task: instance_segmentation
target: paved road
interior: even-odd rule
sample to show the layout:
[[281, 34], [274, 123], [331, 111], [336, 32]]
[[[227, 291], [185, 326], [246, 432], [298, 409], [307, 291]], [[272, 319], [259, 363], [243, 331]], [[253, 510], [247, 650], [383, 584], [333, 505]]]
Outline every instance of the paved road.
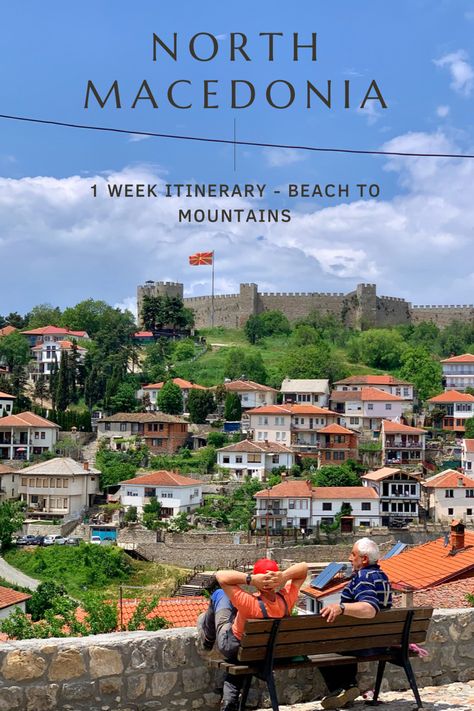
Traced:
[[[421, 688], [420, 693], [423, 703], [424, 711], [472, 711], [474, 707], [474, 681], [469, 681], [465, 683], [458, 682], [442, 686]], [[389, 692], [382, 692], [380, 696], [382, 703], [376, 707], [382, 711], [412, 711], [414, 707], [414, 698], [411, 691], [393, 691]], [[280, 706], [280, 711], [318, 711], [322, 708], [320, 702], [316, 701], [310, 703], [298, 704], [291, 706]], [[361, 697], [352, 706], [353, 711], [367, 711], [368, 707]]]
[[39, 586], [40, 581], [32, 578], [19, 571], [8, 563], [0, 556], [0, 577], [13, 584], [29, 588], [34, 590]]

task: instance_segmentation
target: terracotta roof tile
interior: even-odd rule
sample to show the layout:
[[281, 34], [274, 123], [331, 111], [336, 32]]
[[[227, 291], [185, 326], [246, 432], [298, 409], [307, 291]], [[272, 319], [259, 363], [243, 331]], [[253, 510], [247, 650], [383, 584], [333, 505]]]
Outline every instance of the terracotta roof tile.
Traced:
[[0, 609], [2, 609], [25, 601], [31, 597], [31, 595], [21, 592], [16, 591], [12, 589], [0, 586]]
[[10, 394], [4, 393], [5, 392], [0, 392], [0, 399], [16, 399], [16, 397]]
[[362, 387], [361, 392], [361, 401], [397, 401], [401, 402], [404, 400], [401, 397], [384, 391], [377, 388], [369, 387]]
[[83, 337], [88, 338], [88, 335], [86, 331], [71, 331], [65, 328], [58, 327], [50, 325], [48, 326], [42, 327], [35, 329], [24, 331], [21, 332], [26, 335], [69, 335], [79, 337]]
[[251, 440], [244, 440], [237, 443], [231, 444], [218, 449], [217, 451], [224, 452], [246, 452], [269, 453], [267, 454], [276, 453], [292, 453], [290, 449], [279, 443], [273, 442], [255, 442]]
[[315, 487], [313, 490], [313, 499], [379, 499], [379, 496], [373, 487], [356, 486], [351, 487]]
[[120, 482], [121, 485], [127, 485], [131, 484], [135, 485], [177, 487], [181, 486], [202, 485], [202, 480], [194, 479], [177, 474], [177, 473], [164, 470], [160, 470], [158, 471], [152, 472], [130, 479]]
[[474, 575], [474, 532], [465, 530], [465, 548], [452, 555], [450, 545], [445, 545], [443, 537], [415, 547], [405, 550], [401, 553], [386, 560], [381, 560], [380, 564], [392, 583], [404, 583], [417, 590], [435, 586], [451, 580], [469, 577]]
[[[185, 627], [192, 627], [196, 626], [198, 616], [208, 608], [209, 600], [203, 596], [196, 596], [194, 597], [184, 597], [162, 598], [159, 600], [158, 604], [147, 616], [147, 618], [162, 617], [168, 621], [172, 628]], [[118, 614], [119, 623], [126, 627], [131, 620], [141, 599], [123, 599], [121, 609], [119, 603], [117, 603], [119, 615]], [[87, 619], [87, 614], [83, 608], [77, 608], [76, 615], [78, 621], [83, 622]]]
[[177, 416], [157, 411], [158, 412], [138, 413], [117, 413], [103, 418], [99, 420], [99, 424], [102, 422], [122, 422], [157, 423], [178, 423], [187, 424], [187, 420]]
[[465, 438], [464, 441], [466, 452], [470, 453], [474, 453], [474, 439]]
[[363, 478], [372, 481], [380, 481], [398, 473], [402, 470], [398, 468], [386, 467], [381, 468], [367, 473], [361, 476]]
[[362, 384], [371, 385], [413, 385], [410, 383], [390, 375], [370, 375], [355, 375], [335, 382], [334, 385], [343, 385], [347, 384], [356, 385]]
[[441, 360], [441, 363], [474, 363], [474, 355], [469, 353], [468, 353], [457, 356], [455, 356], [445, 359]]
[[359, 401], [362, 399], [362, 395], [361, 390], [351, 391], [341, 391], [333, 390], [330, 396], [330, 400], [336, 402]]
[[153, 337], [153, 332], [151, 331], [139, 331], [133, 334], [135, 338], [144, 337]]
[[396, 433], [419, 434], [426, 434], [426, 430], [419, 428], [414, 427], [388, 420], [382, 420], [382, 426], [383, 430], [387, 433]]
[[35, 414], [31, 412], [27, 411], [14, 415], [10, 415], [0, 419], [0, 428], [7, 427], [23, 427], [28, 426], [46, 428], [59, 428], [59, 425]]
[[0, 329], [0, 337], [8, 335], [18, 330], [14, 327], [10, 325], [8, 325]]
[[348, 583], [350, 579], [346, 579], [342, 582], [337, 582], [331, 581], [331, 584], [326, 586], [322, 589], [316, 588], [310, 585], [302, 586], [301, 588], [301, 592], [315, 599], [318, 599], [332, 594], [337, 592], [345, 587]]
[[[425, 590], [415, 591], [413, 597], [414, 607], [420, 607], [431, 606], [437, 609], [449, 609], [467, 607], [471, 607], [465, 598], [468, 593], [474, 594], [474, 578], [469, 578], [449, 583]], [[394, 595], [394, 607], [401, 607], [401, 596]]]
[[441, 403], [464, 402], [474, 402], [474, 396], [468, 393], [465, 393], [454, 390], [449, 390], [436, 396], [429, 399], [428, 402], [435, 403]]
[[350, 430], [340, 425], [336, 424], [331, 424], [317, 431], [320, 434], [332, 434], [353, 435], [357, 434], [352, 430]]
[[[203, 386], [191, 382], [181, 378], [173, 378], [172, 382], [182, 389], [199, 389], [203, 390], [208, 389]], [[164, 382], [158, 382], [160, 383], [150, 384], [143, 386], [144, 390], [160, 389], [164, 386]]]
[[438, 475], [429, 479], [424, 482], [424, 486], [427, 488], [448, 488], [452, 489], [459, 488], [465, 488], [474, 489], [474, 479], [468, 477], [462, 473], [454, 470], [447, 470]]
[[286, 404], [284, 405], [268, 405], [247, 410], [247, 414], [262, 414], [291, 415], [309, 415], [307, 416], [316, 415], [325, 415], [336, 416], [338, 414], [328, 409], [312, 405], [302, 405], [300, 404], [296, 405]]
[[0, 463], [0, 475], [4, 474], [6, 475], [10, 474], [14, 474], [18, 473], [18, 470], [12, 469], [13, 468], [7, 466]]
[[286, 480], [276, 485], [267, 491], [267, 489], [260, 491], [255, 494], [255, 498], [261, 499], [262, 498], [310, 498], [312, 495], [312, 487], [310, 482], [306, 480], [289, 480], [291, 481]]
[[225, 389], [229, 391], [258, 391], [277, 392], [277, 390], [268, 386], [260, 384], [256, 382], [248, 380], [236, 380], [224, 384]]

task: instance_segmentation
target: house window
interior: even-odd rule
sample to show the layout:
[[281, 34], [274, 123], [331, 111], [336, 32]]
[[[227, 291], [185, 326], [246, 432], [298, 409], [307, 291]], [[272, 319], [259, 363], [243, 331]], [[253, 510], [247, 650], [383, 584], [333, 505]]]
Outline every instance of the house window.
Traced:
[[468, 508], [467, 510], [466, 508], [466, 515], [468, 516], [472, 516], [472, 508]]
[[138, 497], [138, 491], [134, 490], [127, 490], [126, 493], [127, 496], [132, 497]]
[[389, 507], [388, 502], [383, 502], [382, 505], [382, 511], [387, 512], [389, 511]]
[[228, 456], [224, 456], [223, 459], [223, 463], [228, 464], [230, 463], [230, 457]]
[[119, 428], [121, 432], [125, 432], [127, 429], [127, 423], [121, 422], [120, 424], [120, 428]]
[[359, 424], [359, 418], [357, 417], [350, 417], [350, 424], [357, 425]]
[[289, 509], [295, 509], [295, 500], [290, 499], [289, 502]]
[[164, 442], [164, 439], [162, 438], [152, 438], [151, 442], [153, 447], [162, 447]]
[[406, 397], [410, 396], [409, 395], [409, 389], [408, 387], [404, 387], [403, 390], [403, 395]]
[[322, 506], [322, 510], [325, 511], [332, 511], [332, 503], [330, 502], [323, 502]]
[[454, 509], [452, 508], [448, 508], [448, 515], [450, 516], [454, 515]]
[[371, 509], [371, 502], [362, 502], [361, 505], [361, 510], [364, 511], [370, 511]]
[[279, 462], [279, 455], [272, 455], [272, 463], [274, 464], [278, 464]]
[[111, 429], [111, 424], [110, 422], [106, 422], [105, 424], [104, 422], [104, 427], [105, 431], [110, 431]]
[[282, 440], [286, 440], [287, 435], [286, 431], [283, 431], [281, 434], [281, 438]]
[[466, 498], [474, 498], [474, 489], [466, 489]]
[[152, 487], [145, 487], [144, 492], [144, 497], [147, 498], [155, 497], [156, 495], [156, 488]]
[[343, 461], [345, 458], [345, 452], [341, 451], [342, 452], [336, 451], [334, 451], [333, 454], [333, 459], [336, 460]]
[[374, 406], [373, 407], [373, 403], [368, 403], [367, 409], [369, 410], [373, 410]]
[[[235, 460], [236, 463], [241, 463], [243, 462], [243, 458], [242, 455], [236, 455]], [[224, 456], [224, 462], [226, 458]]]
[[262, 455], [258, 454], [249, 453], [247, 459], [248, 463], [261, 463], [261, 456]]
[[35, 432], [34, 434], [34, 438], [37, 439], [39, 439], [39, 432]]
[[452, 498], [454, 497], [454, 493], [453, 489], [446, 489], [445, 492], [445, 498]]
[[392, 409], [392, 405], [390, 403], [386, 403], [385, 405], [385, 409], [387, 410], [391, 410]]
[[40, 439], [43, 440], [45, 439], [45, 434], [46, 434], [43, 430], [40, 434]]

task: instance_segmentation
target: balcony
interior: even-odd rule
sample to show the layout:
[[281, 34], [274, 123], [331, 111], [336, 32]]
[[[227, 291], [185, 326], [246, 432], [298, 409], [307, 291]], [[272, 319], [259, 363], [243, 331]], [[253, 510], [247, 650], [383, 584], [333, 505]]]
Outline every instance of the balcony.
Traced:
[[287, 513], [287, 509], [280, 508], [278, 509], [258, 509], [256, 512], [256, 516], [259, 517], [266, 517], [268, 513], [268, 517], [275, 516], [285, 516]]
[[387, 438], [385, 440], [385, 448], [387, 449], [391, 448], [398, 449], [424, 449], [425, 446], [423, 442], [419, 441], [409, 441], [395, 440]]

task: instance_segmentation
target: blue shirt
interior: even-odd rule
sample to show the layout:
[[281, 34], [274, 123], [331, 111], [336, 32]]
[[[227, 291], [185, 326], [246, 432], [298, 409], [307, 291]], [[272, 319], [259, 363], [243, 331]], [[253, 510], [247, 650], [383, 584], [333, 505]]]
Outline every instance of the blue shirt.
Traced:
[[390, 583], [387, 576], [380, 568], [378, 564], [372, 564], [358, 571], [343, 590], [341, 596], [341, 602], [345, 603], [356, 602], [367, 602], [378, 611], [392, 607], [392, 597]]

